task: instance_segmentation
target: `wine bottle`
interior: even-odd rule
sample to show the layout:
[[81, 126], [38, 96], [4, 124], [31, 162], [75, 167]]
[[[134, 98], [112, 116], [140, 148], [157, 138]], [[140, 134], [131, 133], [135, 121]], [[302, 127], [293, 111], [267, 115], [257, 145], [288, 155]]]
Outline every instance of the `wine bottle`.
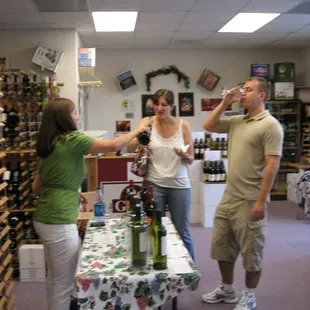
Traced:
[[144, 178], [141, 192], [141, 201], [142, 207], [144, 211], [145, 213], [146, 211], [148, 192], [148, 181], [145, 179]]
[[136, 190], [135, 189], [133, 180], [130, 180], [130, 182], [126, 197], [126, 212], [128, 212], [133, 211], [132, 206], [133, 208], [133, 198], [136, 194]]
[[155, 212], [154, 210], [153, 229], [154, 242], [153, 257], [153, 268], [156, 270], [162, 270], [167, 269], [167, 233], [166, 229], [162, 223], [161, 211], [160, 210], [156, 210]]
[[6, 183], [10, 184], [11, 176], [11, 166], [10, 162], [7, 162], [7, 168], [6, 166], [7, 170], [3, 173], [3, 182], [8, 182]]
[[13, 189], [15, 189], [19, 187], [20, 183], [20, 164], [18, 161], [17, 168], [13, 171], [12, 175], [12, 179], [11, 182]]
[[140, 144], [144, 145], [148, 145], [150, 141], [150, 134], [148, 132], [144, 131], [138, 135], [138, 140]]
[[147, 224], [145, 224], [142, 220], [141, 211], [141, 207], [142, 206], [138, 205], [135, 208], [135, 217], [133, 223], [131, 224], [132, 238], [132, 265], [136, 267], [146, 266], [147, 256]]

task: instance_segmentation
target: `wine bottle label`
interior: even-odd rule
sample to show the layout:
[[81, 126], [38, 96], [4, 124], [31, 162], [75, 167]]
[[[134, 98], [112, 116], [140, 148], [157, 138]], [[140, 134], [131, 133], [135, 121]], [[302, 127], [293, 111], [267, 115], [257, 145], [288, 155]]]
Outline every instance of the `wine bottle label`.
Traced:
[[220, 177], [221, 175], [217, 173], [216, 175], [215, 173], [215, 182], [219, 182], [220, 181]]
[[166, 256], [167, 254], [167, 236], [163, 236], [162, 238], [161, 236], [161, 254], [159, 255], [163, 256]]
[[199, 148], [195, 148], [195, 154], [199, 154]]
[[225, 174], [221, 174], [220, 177], [220, 181], [224, 182], [225, 180]]
[[140, 232], [139, 235], [139, 250], [140, 254], [142, 252], [146, 252], [147, 248], [146, 250], [147, 240], [147, 233], [145, 232]]
[[4, 172], [3, 177], [3, 181], [7, 181], [10, 180], [11, 172], [12, 171], [8, 171], [8, 170]]
[[210, 182], [214, 182], [215, 180], [215, 175], [211, 174], [209, 174], [208, 182], [209, 181]]
[[227, 156], [227, 150], [223, 150], [222, 152], [222, 156], [225, 157]]

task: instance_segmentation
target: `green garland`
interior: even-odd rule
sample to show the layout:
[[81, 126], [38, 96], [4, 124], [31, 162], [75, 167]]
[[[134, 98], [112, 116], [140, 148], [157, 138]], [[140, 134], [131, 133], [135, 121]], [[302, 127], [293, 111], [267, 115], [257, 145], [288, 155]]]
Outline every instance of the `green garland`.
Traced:
[[152, 71], [146, 74], [146, 83], [147, 91], [150, 91], [151, 89], [151, 78], [153, 78], [157, 76], [158, 75], [167, 75], [171, 73], [173, 73], [177, 75], [179, 84], [182, 81], [180, 80], [184, 80], [184, 87], [187, 89], [191, 88], [190, 87], [190, 80], [188, 76], [180, 71], [176, 66], [172, 65], [168, 67], [164, 67], [155, 71]]

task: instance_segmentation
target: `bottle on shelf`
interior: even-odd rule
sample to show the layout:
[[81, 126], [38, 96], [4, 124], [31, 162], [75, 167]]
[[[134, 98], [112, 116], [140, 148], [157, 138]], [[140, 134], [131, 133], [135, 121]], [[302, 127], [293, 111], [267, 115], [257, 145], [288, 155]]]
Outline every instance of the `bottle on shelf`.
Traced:
[[13, 170], [12, 175], [11, 184], [13, 188], [13, 189], [17, 189], [19, 187], [20, 183], [21, 174], [20, 167], [20, 162], [18, 162], [16, 169]]
[[199, 159], [200, 150], [200, 146], [197, 137], [194, 142], [194, 159], [197, 159], [195, 160]]
[[222, 158], [227, 158], [228, 154], [228, 146], [227, 139], [226, 141], [223, 137], [221, 143], [222, 144], [221, 153]]
[[203, 141], [202, 137], [199, 142], [199, 154], [198, 159], [202, 159], [204, 158], [205, 144]]
[[153, 247], [153, 268], [156, 270], [163, 270], [167, 269], [167, 233], [166, 229], [164, 225], [162, 225], [162, 220], [161, 211], [157, 209], [154, 213], [153, 223], [152, 227], [154, 239]]
[[131, 227], [131, 231], [132, 251], [131, 249], [132, 265], [135, 267], [141, 267], [146, 265], [147, 259], [147, 225], [144, 221], [143, 223], [141, 212], [142, 213], [141, 207], [139, 204], [135, 206], [135, 217], [132, 223], [128, 223]]
[[10, 184], [11, 178], [11, 163], [8, 161], [6, 165], [6, 169], [8, 169], [3, 173], [2, 180], [4, 182], [8, 182], [6, 183]]
[[216, 183], [220, 182], [220, 169], [217, 161], [214, 161], [214, 182]]
[[145, 212], [146, 212], [146, 208], [148, 199], [148, 181], [147, 179], [143, 179], [143, 182], [141, 192], [141, 204], [144, 211]]
[[226, 182], [226, 172], [225, 167], [223, 161], [220, 161], [220, 168], [219, 166], [220, 172], [220, 182]]

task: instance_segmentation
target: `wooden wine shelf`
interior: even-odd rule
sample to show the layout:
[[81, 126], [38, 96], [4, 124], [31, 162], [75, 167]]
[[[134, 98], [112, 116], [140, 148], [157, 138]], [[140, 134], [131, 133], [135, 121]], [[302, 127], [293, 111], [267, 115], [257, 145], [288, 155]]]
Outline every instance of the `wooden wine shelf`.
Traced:
[[7, 300], [8, 299], [4, 296], [3, 295], [0, 301], [0, 309], [3, 309], [5, 304]]
[[1, 248], [1, 252], [4, 253], [8, 248], [10, 246], [12, 242], [10, 239], [7, 239], [3, 246]]
[[7, 297], [11, 296], [13, 287], [14, 287], [15, 282], [13, 281], [11, 281], [5, 292], [5, 294]]
[[5, 205], [8, 200], [9, 200], [8, 197], [4, 196], [0, 201], [0, 207], [4, 205], [4, 203]]
[[3, 166], [0, 170], [0, 175], [1, 175], [6, 171], [8, 170], [4, 167]]
[[6, 155], [6, 153], [4, 152], [0, 152], [0, 160], [4, 158]]
[[12, 274], [14, 270], [11, 266], [6, 273], [4, 277], [4, 279], [7, 283], [11, 278]]
[[10, 228], [11, 227], [7, 225], [1, 232], [0, 235], [0, 239], [1, 239], [9, 232]]
[[13, 256], [10, 252], [6, 257], [2, 264], [4, 267], [8, 266], [8, 265], [11, 261], [13, 257]]
[[18, 189], [20, 191], [22, 191], [30, 182], [30, 180], [27, 180], [21, 184]]
[[3, 191], [8, 185], [9, 184], [5, 182], [1, 184], [0, 187], [0, 191]]
[[12, 310], [15, 302], [16, 297], [17, 296], [13, 295], [8, 303], [7, 308], [7, 310]]
[[9, 154], [24, 154], [22, 153], [29, 154], [34, 153], [35, 155], [36, 151], [35, 149], [31, 149], [29, 150], [11, 150], [4, 153]]
[[7, 211], [5, 211], [0, 217], [0, 222], [4, 222], [9, 215], [10, 213]]

